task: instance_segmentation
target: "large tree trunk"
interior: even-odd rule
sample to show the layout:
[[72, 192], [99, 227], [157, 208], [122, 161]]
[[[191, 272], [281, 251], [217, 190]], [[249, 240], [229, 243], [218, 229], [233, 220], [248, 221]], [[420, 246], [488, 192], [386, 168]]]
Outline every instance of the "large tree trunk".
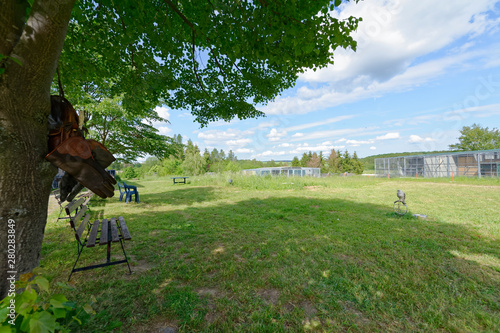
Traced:
[[[50, 113], [50, 88], [58, 59], [62, 49], [72, 8], [75, 0], [58, 0], [34, 1], [28, 20], [25, 19], [26, 5], [17, 0], [0, 0], [0, 53], [21, 61], [21, 65], [11, 60], [0, 62], [0, 245], [0, 299], [6, 296], [9, 286], [8, 277], [15, 271], [17, 276], [31, 270], [39, 264], [42, 241], [47, 218], [47, 210], [51, 181], [57, 170], [43, 159], [47, 152], [47, 120]], [[8, 239], [9, 229], [15, 230], [15, 254], [8, 257]]]

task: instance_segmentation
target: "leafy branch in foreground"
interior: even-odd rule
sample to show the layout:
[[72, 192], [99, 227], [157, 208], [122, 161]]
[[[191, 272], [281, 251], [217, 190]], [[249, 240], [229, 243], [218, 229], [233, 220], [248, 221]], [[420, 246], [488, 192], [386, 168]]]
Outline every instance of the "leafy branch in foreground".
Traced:
[[[41, 275], [36, 275], [33, 273], [27, 273], [20, 276], [19, 281], [16, 282], [16, 290], [23, 290], [12, 298], [8, 296], [0, 301], [0, 332], [4, 333], [11, 332], [70, 332], [78, 325], [84, 324], [95, 312], [91, 306], [97, 302], [94, 296], [91, 296], [91, 301], [81, 306], [74, 302], [69, 301], [63, 294], [52, 294], [50, 290], [49, 281]], [[58, 285], [64, 288], [71, 289], [73, 288], [60, 282]], [[15, 313], [10, 309], [15, 305]], [[41, 269], [36, 269], [35, 272], [40, 273]]]
[[81, 105], [79, 108], [83, 110], [87, 121], [85, 126], [88, 127], [89, 132], [87, 138], [95, 139], [104, 145], [121, 161], [130, 162], [149, 155], [159, 158], [164, 158], [175, 153], [178, 148], [173, 139], [167, 136], [159, 134], [157, 129], [153, 125], [154, 122], [167, 122], [169, 121], [159, 116], [155, 110], [135, 110], [135, 112], [130, 112], [123, 107], [121, 96], [114, 98], [105, 98], [98, 102], [94, 102]]

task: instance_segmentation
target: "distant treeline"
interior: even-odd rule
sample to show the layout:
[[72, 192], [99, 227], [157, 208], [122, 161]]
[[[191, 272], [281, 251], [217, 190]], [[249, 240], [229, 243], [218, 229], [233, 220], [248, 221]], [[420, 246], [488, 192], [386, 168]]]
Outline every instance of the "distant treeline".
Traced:
[[179, 135], [174, 136], [176, 149], [169, 157], [161, 159], [154, 157], [150, 157], [145, 161], [141, 163], [115, 163], [109, 168], [117, 170], [122, 170], [121, 177], [128, 178], [135, 178], [150, 175], [168, 176], [169, 175], [201, 175], [207, 173], [218, 173], [228, 171], [236, 172], [246, 169], [250, 169], [266, 167], [293, 166], [311, 167], [320, 168], [322, 173], [342, 173], [346, 172], [360, 174], [363, 172], [363, 166], [355, 152], [352, 156], [348, 151], [343, 152], [332, 150], [327, 158], [321, 153], [312, 152], [304, 153], [301, 158], [295, 157], [291, 162], [287, 161], [259, 161], [255, 159], [249, 160], [239, 160], [232, 150], [225, 152], [221, 149], [219, 150], [215, 148], [211, 151], [205, 149], [202, 153], [198, 147], [189, 139], [186, 145], [182, 143], [182, 137]]
[[328, 157], [325, 157], [322, 152], [318, 153], [309, 151], [308, 153], [304, 153], [300, 159], [298, 157], [294, 157], [291, 163], [291, 166], [302, 167], [309, 167], [320, 168], [322, 173], [349, 173], [362, 174], [364, 169], [363, 165], [357, 156], [356, 152], [351, 156], [348, 151], [342, 152], [339, 150], [336, 151], [332, 149]]
[[117, 170], [122, 170], [121, 176], [125, 178], [133, 178], [142, 177], [148, 175], [157, 175], [161, 176], [174, 175], [201, 175], [209, 172], [218, 173], [226, 171], [231, 171], [235, 172], [240, 170], [264, 167], [272, 167], [290, 165], [285, 162], [280, 162], [270, 161], [266, 162], [254, 160], [238, 160], [232, 149], [226, 153], [221, 149], [219, 150], [215, 148], [211, 151], [205, 149], [203, 153], [200, 150], [190, 139], [187, 144], [182, 144], [182, 139], [179, 135], [174, 137], [177, 141], [177, 147], [176, 152], [164, 159], [159, 159], [155, 157], [149, 157], [145, 162], [139, 163], [115, 163], [109, 168]]

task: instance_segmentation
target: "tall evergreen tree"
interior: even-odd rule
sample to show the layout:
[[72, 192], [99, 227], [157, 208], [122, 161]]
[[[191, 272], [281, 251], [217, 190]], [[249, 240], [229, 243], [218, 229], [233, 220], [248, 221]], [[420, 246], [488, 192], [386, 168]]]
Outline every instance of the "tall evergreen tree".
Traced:
[[364, 170], [363, 165], [359, 159], [356, 152], [355, 151], [352, 158], [353, 172], [357, 174], [362, 174]]
[[337, 162], [338, 156], [336, 151], [334, 150], [336, 149], [332, 149], [330, 154], [328, 158], [326, 163], [328, 172], [335, 173], [339, 171], [337, 166]]
[[309, 155], [308, 154], [304, 152], [304, 154], [303, 154], [301, 159], [300, 160], [300, 166], [302, 167], [306, 167], [310, 159]]

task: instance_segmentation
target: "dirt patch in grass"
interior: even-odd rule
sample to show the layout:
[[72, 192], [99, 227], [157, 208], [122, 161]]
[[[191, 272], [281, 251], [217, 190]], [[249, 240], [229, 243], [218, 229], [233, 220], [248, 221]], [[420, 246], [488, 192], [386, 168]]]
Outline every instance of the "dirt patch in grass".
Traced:
[[196, 290], [196, 291], [198, 295], [207, 297], [208, 296], [212, 298], [220, 298], [224, 297], [225, 294], [220, 290], [216, 288], [200, 288]]
[[207, 312], [205, 316], [204, 315], [204, 320], [209, 324], [215, 323], [214, 322], [224, 315], [217, 311], [217, 307], [215, 303], [216, 299], [225, 297], [225, 293], [217, 288], [200, 288], [196, 290], [196, 291], [199, 296], [205, 298], [207, 301], [207, 307], [206, 305]]
[[304, 186], [304, 189], [311, 191], [317, 191], [321, 189], [323, 187], [319, 186]]
[[356, 309], [354, 304], [350, 301], [346, 301], [341, 303], [347, 313], [352, 314], [357, 324], [361, 325], [362, 326], [367, 325], [371, 322], [370, 321], [362, 312]]
[[[135, 277], [133, 276], [139, 275], [150, 270], [154, 267], [153, 264], [145, 260], [137, 260], [136, 256], [134, 255], [128, 255], [129, 263], [133, 274], [131, 275], [126, 275], [128, 276]], [[124, 260], [123, 256], [116, 255], [112, 255], [112, 260]]]
[[300, 307], [301, 307], [308, 318], [312, 318], [313, 317], [317, 314], [317, 310], [313, 303], [309, 301], [304, 301], [300, 303]]
[[141, 324], [134, 326], [133, 330], [129, 330], [132, 332], [143, 333], [174, 333], [178, 332], [178, 324], [174, 321], [167, 321], [163, 318], [158, 318], [147, 323]]
[[245, 258], [244, 259], [241, 255], [237, 254], [234, 254], [233, 257], [234, 257], [236, 262], [244, 262], [246, 261]]
[[265, 289], [257, 291], [257, 295], [259, 295], [264, 301], [267, 304], [275, 305], [278, 301], [280, 296], [280, 292], [278, 290], [274, 289]]
[[208, 311], [204, 317], [204, 319], [207, 323], [211, 324], [215, 322], [217, 319], [221, 317], [221, 316], [216, 310], [216, 306], [213, 304], [209, 304], [207, 309]]

